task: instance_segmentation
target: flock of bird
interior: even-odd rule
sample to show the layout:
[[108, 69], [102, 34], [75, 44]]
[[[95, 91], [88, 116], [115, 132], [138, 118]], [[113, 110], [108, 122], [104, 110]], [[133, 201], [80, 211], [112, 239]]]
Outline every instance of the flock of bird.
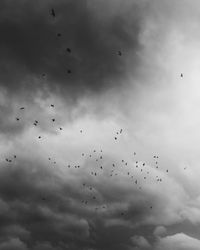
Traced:
[[[159, 165], [159, 155], [152, 155], [153, 166], [142, 161], [137, 159], [137, 153], [133, 152], [132, 157], [131, 155], [133, 161], [122, 159], [118, 162], [114, 161], [109, 164], [105, 163], [103, 158], [107, 159], [103, 152], [103, 149], [98, 150], [94, 149], [90, 152], [82, 152], [81, 155], [85, 163], [85, 168], [80, 164], [68, 164], [66, 167], [69, 169], [84, 169], [84, 175], [87, 175], [87, 180], [90, 180], [93, 184], [85, 182], [82, 183], [82, 187], [84, 192], [84, 196], [81, 202], [83, 205], [87, 205], [91, 204], [94, 208], [95, 212], [101, 209], [108, 210], [109, 205], [104, 203], [99, 205], [101, 198], [98, 202], [98, 193], [96, 187], [94, 186], [95, 180], [90, 179], [99, 177], [108, 178], [108, 182], [112, 177], [114, 182], [118, 182], [119, 179], [114, 178], [129, 178], [127, 180], [131, 181], [135, 186], [134, 188], [142, 189], [142, 185], [145, 185], [145, 181], [149, 180], [159, 184], [163, 182], [164, 172], [167, 174], [169, 173], [169, 169], [161, 169]], [[120, 136], [123, 136], [123, 130], [122, 128], [114, 132], [113, 139], [113, 143], [117, 143], [120, 142]], [[17, 122], [23, 121], [23, 115], [25, 111], [25, 106], [20, 108], [21, 115], [16, 118]], [[48, 157], [48, 161], [56, 166], [57, 161], [51, 157]], [[18, 156], [14, 155], [13, 158], [6, 158], [6, 162], [10, 163]], [[33, 126], [39, 126], [40, 124], [39, 120], [34, 120], [32, 123]], [[55, 118], [49, 118], [50, 121], [55, 124], [57, 122]], [[49, 108], [51, 109], [55, 109], [55, 105], [50, 103]], [[124, 211], [120, 213], [121, 216], [125, 216], [126, 212]], [[78, 132], [82, 134], [85, 130], [81, 129]], [[38, 134], [38, 138], [39, 140], [43, 137]], [[63, 128], [58, 126], [59, 130], [63, 130]], [[86, 166], [88, 163], [92, 168]], [[47, 200], [43, 196], [42, 200]], [[153, 209], [152, 205], [148, 208]], [[151, 171], [153, 167], [155, 171]], [[89, 196], [86, 191], [89, 191]], [[157, 172], [158, 174], [154, 176]], [[186, 170], [186, 167], [183, 169]], [[93, 203], [96, 202], [96, 205]], [[79, 173], [82, 174], [83, 172]]]
[[[85, 157], [85, 163], [89, 159], [96, 162], [94, 169], [88, 171], [88, 175], [93, 178], [99, 178], [97, 177], [106, 174], [108, 178], [113, 178], [121, 176], [129, 178], [129, 179], [138, 189], [142, 189], [142, 181], [140, 180], [146, 181], [151, 178], [151, 171], [152, 167], [148, 167], [150, 166], [144, 162], [137, 160], [137, 156], [136, 152], [133, 152], [133, 157], [134, 161], [130, 163], [124, 159], [117, 163], [113, 162], [108, 166], [104, 166], [104, 157], [103, 150], [99, 150], [94, 149], [92, 152], [88, 153], [83, 152], [80, 156]], [[102, 209], [108, 209], [108, 204], [98, 204], [98, 197], [95, 186], [92, 186], [91, 184], [84, 182], [82, 185], [83, 191], [86, 191], [86, 197], [81, 200], [81, 203], [84, 205], [92, 204], [97, 203], [94, 207], [95, 211]], [[117, 143], [123, 133], [123, 129], [118, 130], [113, 136], [113, 140]], [[159, 168], [159, 155], [153, 155], [154, 165], [155, 169]], [[80, 169], [81, 165], [77, 165], [68, 164], [66, 168], [73, 169], [71, 168]], [[157, 174], [153, 180], [158, 183], [160, 183], [164, 180]], [[6, 162], [10, 163], [18, 157], [15, 155], [10, 158], [5, 158]], [[36, 127], [41, 125], [38, 119], [32, 121], [32, 125]], [[56, 18], [56, 13], [53, 7], [50, 11], [50, 15], [54, 18]], [[19, 122], [23, 119], [23, 112], [18, 116], [16, 117], [16, 121]], [[52, 157], [48, 157], [48, 161], [56, 165], [57, 164], [56, 160], [52, 160]], [[66, 48], [66, 53], [72, 53], [72, 50], [70, 48]], [[126, 215], [126, 211], [121, 211], [120, 213], [121, 217]], [[120, 50], [116, 52], [118, 56], [122, 56], [122, 52]], [[19, 111], [24, 112], [26, 108], [21, 106]], [[51, 118], [52, 123], [56, 124], [56, 118]], [[53, 103], [48, 106], [53, 109], [56, 107]], [[67, 69], [68, 74], [72, 73], [71, 69]], [[62, 36], [61, 32], [56, 34], [58, 37]], [[42, 139], [42, 135], [38, 135], [38, 139], [40, 140]], [[126, 174], [124, 174], [124, 167], [127, 167]], [[62, 131], [64, 127], [58, 127], [59, 130]], [[153, 209], [153, 205], [149, 205], [149, 209]], [[80, 129], [79, 132], [83, 134], [83, 129]], [[46, 201], [46, 198], [42, 196], [42, 200]], [[164, 172], [169, 173], [168, 168]], [[183, 78], [183, 73], [181, 73], [180, 77]], [[45, 73], [41, 76], [45, 77], [46, 75]], [[154, 173], [158, 173], [160, 171], [154, 171]], [[140, 174], [143, 177], [139, 177], [139, 172]], [[89, 197], [87, 193], [87, 192], [89, 192]], [[117, 178], [115, 181], [118, 182]], [[186, 168], [183, 169], [186, 170]], [[123, 169], [123, 171], [120, 170]]]
[[[55, 19], [56, 17], [56, 13], [54, 8], [52, 8], [49, 12], [52, 18]], [[66, 50], [67, 53], [72, 53], [72, 52], [71, 48], [67, 47]], [[116, 54], [119, 56], [122, 56], [122, 51], [118, 50]], [[70, 74], [72, 73], [72, 70], [71, 69], [67, 69], [67, 73]], [[63, 35], [61, 33], [57, 33], [57, 37], [61, 37]], [[46, 74], [43, 74], [44, 77]]]

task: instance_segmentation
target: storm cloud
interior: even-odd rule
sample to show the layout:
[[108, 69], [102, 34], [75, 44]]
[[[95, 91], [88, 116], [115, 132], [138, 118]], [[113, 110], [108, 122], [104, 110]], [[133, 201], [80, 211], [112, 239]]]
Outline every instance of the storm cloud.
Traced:
[[0, 173], [0, 250], [78, 250], [121, 250], [200, 249], [199, 229], [200, 218], [199, 171], [199, 89], [199, 14], [200, 6], [198, 1], [193, 1], [123, 0], [75, 0], [15, 1], [10, 0], [0, 2], [0, 133], [1, 164]]
[[[63, 92], [70, 95], [75, 98], [90, 91], [98, 94], [103, 91], [109, 88], [116, 88], [124, 85], [124, 79], [128, 70], [126, 58], [131, 55], [134, 63], [130, 66], [134, 72], [139, 65], [137, 51], [141, 48], [138, 39], [140, 31], [140, 20], [143, 7], [136, 1], [124, 1], [123, 6], [121, 1], [111, 2], [108, 4], [104, 1], [100, 2], [96, 1], [61, 1], [57, 2], [53, 1], [32, 1], [30, 2], [21, 0], [16, 3], [15, 1], [1, 1], [1, 7], [0, 31], [2, 35], [0, 40], [1, 52], [1, 83], [11, 91], [20, 91], [24, 89], [31, 91], [48, 87], [53, 91]], [[50, 15], [53, 7], [55, 13], [55, 17]]]

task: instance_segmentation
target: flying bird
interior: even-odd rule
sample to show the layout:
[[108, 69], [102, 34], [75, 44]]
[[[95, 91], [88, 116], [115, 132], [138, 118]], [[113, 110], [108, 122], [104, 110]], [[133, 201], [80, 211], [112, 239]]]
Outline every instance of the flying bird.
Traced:
[[55, 18], [56, 14], [55, 16], [55, 11], [52, 7], [50, 14]]
[[121, 56], [122, 56], [122, 52], [120, 51], [118, 51], [118, 55]]

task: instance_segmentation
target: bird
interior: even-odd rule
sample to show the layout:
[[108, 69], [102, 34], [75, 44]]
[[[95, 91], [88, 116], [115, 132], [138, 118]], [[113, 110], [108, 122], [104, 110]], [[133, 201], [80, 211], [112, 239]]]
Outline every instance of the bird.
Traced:
[[181, 76], [182, 79], [183, 77], [183, 73], [182, 72], [180, 76]]
[[55, 118], [53, 118], [52, 121], [55, 122]]
[[56, 15], [55, 16], [55, 11], [52, 7], [50, 14], [53, 16], [54, 19]]
[[61, 33], [57, 33], [57, 37], [61, 37]]
[[67, 72], [69, 74], [71, 74], [72, 73], [70, 69], [68, 69]]
[[71, 53], [71, 50], [72, 49], [68, 48], [65, 50], [69, 53]]
[[54, 107], [54, 104], [51, 104], [51, 107]]
[[20, 110], [24, 110], [25, 108], [26, 107], [21, 107]]
[[122, 56], [122, 52], [120, 51], [118, 51], [118, 55], [121, 56]]

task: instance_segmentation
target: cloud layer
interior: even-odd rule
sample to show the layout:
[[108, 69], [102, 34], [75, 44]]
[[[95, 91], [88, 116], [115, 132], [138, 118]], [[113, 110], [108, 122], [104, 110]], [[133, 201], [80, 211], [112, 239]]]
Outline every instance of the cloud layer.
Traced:
[[[199, 3], [195, 1], [156, 1], [152, 0], [137, 1], [121, 0], [97, 1], [31, 1], [22, 0], [18, 1], [0, 1], [0, 30], [2, 35], [0, 39], [0, 140], [1, 157], [0, 178], [0, 250], [62, 250], [66, 249], [75, 250], [128, 250], [132, 249], [169, 250], [200, 249], [199, 229], [200, 200], [199, 191], [199, 118], [198, 114], [199, 100], [199, 34], [198, 30], [199, 16]], [[55, 16], [51, 15], [54, 9]]]

